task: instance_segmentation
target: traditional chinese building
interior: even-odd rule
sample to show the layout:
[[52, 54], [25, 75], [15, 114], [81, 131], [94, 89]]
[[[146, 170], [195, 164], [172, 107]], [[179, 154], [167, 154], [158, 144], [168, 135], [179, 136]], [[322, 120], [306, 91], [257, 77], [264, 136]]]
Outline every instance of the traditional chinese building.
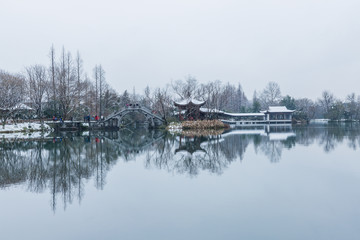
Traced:
[[177, 102], [174, 102], [174, 105], [179, 108], [178, 109], [179, 120], [197, 120], [202, 119], [203, 114], [201, 113], [200, 108], [202, 106], [207, 102], [205, 101], [201, 101], [193, 99], [185, 99]]
[[294, 111], [295, 110], [290, 110], [288, 109], [284, 106], [270, 106], [268, 110], [264, 111], [260, 111], [265, 114], [265, 119], [267, 123], [291, 123], [292, 121], [292, 115]]
[[257, 124], [292, 124], [292, 115], [295, 110], [290, 110], [283, 106], [274, 106], [267, 109], [269, 110], [262, 111], [259, 113], [230, 113], [219, 111], [218, 114], [221, 119], [221, 121], [232, 126], [237, 126]]

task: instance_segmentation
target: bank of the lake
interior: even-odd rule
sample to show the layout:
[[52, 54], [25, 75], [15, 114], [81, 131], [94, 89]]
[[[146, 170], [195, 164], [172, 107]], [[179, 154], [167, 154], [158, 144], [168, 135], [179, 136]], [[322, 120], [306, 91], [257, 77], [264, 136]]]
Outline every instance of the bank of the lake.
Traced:
[[49, 125], [45, 124], [38, 123], [32, 122], [26, 122], [22, 123], [6, 124], [5, 126], [1, 125], [0, 128], [0, 134], [19, 133], [39, 132], [40, 131], [51, 131], [51, 127]]

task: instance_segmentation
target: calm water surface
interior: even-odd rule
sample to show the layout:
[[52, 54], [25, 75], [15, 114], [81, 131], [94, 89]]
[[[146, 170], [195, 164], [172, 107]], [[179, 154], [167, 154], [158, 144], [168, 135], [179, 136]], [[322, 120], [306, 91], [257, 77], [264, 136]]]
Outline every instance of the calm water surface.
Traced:
[[34, 140], [16, 140], [4, 138], [0, 140], [0, 239], [360, 239], [360, 125], [311, 125], [298, 127], [264, 127], [240, 129], [204, 136], [199, 133], [189, 132], [182, 136], [163, 132], [157, 132], [126, 130], [114, 133], [93, 133], [85, 136], [77, 134], [47, 137]]

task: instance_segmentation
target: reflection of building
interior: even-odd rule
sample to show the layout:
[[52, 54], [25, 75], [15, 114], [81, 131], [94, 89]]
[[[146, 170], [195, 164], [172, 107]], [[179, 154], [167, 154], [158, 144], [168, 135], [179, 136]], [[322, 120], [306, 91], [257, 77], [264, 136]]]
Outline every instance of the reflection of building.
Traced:
[[196, 152], [207, 152], [201, 147], [201, 143], [208, 141], [208, 138], [202, 136], [198, 137], [199, 136], [191, 137], [184, 137], [180, 136], [179, 141], [179, 145], [177, 149], [175, 149], [175, 154], [179, 152], [184, 152], [192, 154]]
[[205, 101], [201, 101], [193, 99], [184, 99], [184, 100], [176, 102], [174, 102], [174, 104], [177, 108], [178, 106], [179, 114], [179, 119], [182, 120], [197, 120], [202, 118], [201, 116], [200, 107], [204, 105], [205, 103]]
[[291, 125], [274, 125], [262, 124], [264, 125], [259, 125], [251, 127], [252, 126], [237, 128], [239, 129], [227, 131], [223, 135], [222, 133], [222, 137], [225, 137], [233, 135], [255, 135], [266, 136], [268, 137], [270, 141], [277, 140], [286, 140], [291, 137], [295, 137], [296, 135], [293, 131]]

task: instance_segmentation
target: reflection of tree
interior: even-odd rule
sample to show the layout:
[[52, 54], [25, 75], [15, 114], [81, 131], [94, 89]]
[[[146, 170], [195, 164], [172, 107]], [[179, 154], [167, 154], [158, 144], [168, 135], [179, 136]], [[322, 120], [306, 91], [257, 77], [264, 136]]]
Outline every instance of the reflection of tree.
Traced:
[[267, 156], [272, 163], [275, 163], [280, 161], [282, 154], [282, 152], [284, 148], [289, 149], [295, 146], [296, 141], [296, 137], [292, 136], [293, 137], [289, 137], [284, 140], [275, 140], [271, 141], [269, 140], [265, 137], [262, 138], [263, 141], [261, 143], [259, 147], [261, 151], [262, 152]]
[[220, 136], [207, 137], [203, 136], [188, 137], [181, 137], [169, 136], [155, 146], [155, 151], [147, 154], [147, 166], [154, 166], [160, 169], [164, 169], [170, 172], [174, 172], [180, 174], [187, 174], [190, 176], [196, 176], [200, 171], [208, 171], [212, 173], [221, 174], [224, 168], [226, 168], [234, 158], [229, 157], [227, 146], [222, 144], [223, 140]]
[[35, 150], [34, 151], [30, 151], [29, 162], [29, 177], [28, 175], [29, 187], [30, 191], [37, 192], [42, 192], [46, 187], [46, 180], [47, 176], [46, 161], [45, 162], [46, 157], [43, 150], [44, 146], [44, 142], [42, 141], [38, 141], [40, 142], [34, 142], [35, 146]]
[[[10, 142], [11, 143], [3, 143], [0, 152], [0, 187], [4, 187], [8, 186], [12, 184], [20, 183], [26, 181], [27, 171], [26, 173], [27, 165], [25, 161], [26, 157], [22, 153], [20, 149], [18, 149], [14, 143]], [[25, 144], [21, 144], [26, 148]]]
[[[281, 158], [283, 149], [291, 149], [297, 144], [308, 146], [316, 141], [324, 147], [324, 151], [328, 151], [330, 146], [343, 141], [346, 137], [354, 150], [359, 145], [360, 139], [360, 128], [354, 125], [345, 127], [333, 127], [329, 128], [321, 126], [308, 126], [304, 126], [286, 127], [282, 126], [270, 127], [269, 131], [264, 131], [263, 134], [235, 134], [227, 136], [207, 137], [183, 137], [181, 141], [179, 137], [171, 136], [157, 142], [151, 150], [147, 151], [146, 167], [154, 166], [172, 172], [183, 174], [196, 175], [201, 170], [209, 171], [213, 173], [221, 174], [224, 168], [237, 159], [243, 160], [246, 149], [252, 141], [254, 145], [255, 151], [264, 153], [271, 162], [279, 162]], [[285, 137], [282, 139], [270, 140], [268, 135], [275, 133]]]
[[308, 126], [304, 126], [294, 127], [293, 129], [296, 134], [296, 143], [301, 144], [307, 146], [316, 142], [321, 146], [322, 145], [325, 152], [329, 152], [335, 149], [338, 144], [347, 141], [347, 145], [351, 148], [355, 150], [360, 146], [360, 127], [359, 123], [350, 123], [342, 124], [338, 124], [318, 125], [316, 124]]
[[1, 161], [0, 166], [0, 186], [4, 187], [10, 184], [16, 184], [26, 182], [30, 191], [37, 192], [42, 192], [49, 188], [53, 196], [52, 201], [52, 206], [55, 211], [57, 203], [57, 198], [61, 196], [65, 209], [67, 204], [72, 202], [75, 195], [81, 201], [83, 194], [83, 181], [95, 176], [95, 186], [102, 189], [105, 184], [105, 180], [106, 174], [118, 158], [113, 145], [108, 143], [106, 139], [91, 137], [90, 142], [80, 138], [55, 138], [52, 140], [43, 141], [45, 140], [24, 142], [3, 142], [0, 149], [0, 157]]
[[271, 162], [279, 162], [281, 158], [283, 147], [283, 143], [280, 141], [263, 141], [263, 143], [260, 147], [262, 152], [269, 158]]
[[222, 144], [224, 146], [222, 150], [228, 158], [234, 159], [238, 157], [242, 160], [244, 156], [247, 146], [252, 142], [256, 153], [260, 152], [265, 154], [269, 158], [271, 162], [278, 162], [281, 158], [283, 148], [292, 148], [296, 142], [296, 138], [290, 126], [255, 126], [251, 127], [245, 127], [234, 130], [236, 131], [231, 131], [227, 132], [223, 135], [225, 140]]
[[223, 153], [225, 157], [232, 160], [233, 162], [238, 156], [240, 160], [243, 160], [246, 149], [250, 142], [251, 138], [251, 136], [245, 135], [232, 135], [227, 137], [226, 136], [225, 141], [223, 141], [220, 145], [220, 149]]
[[155, 145], [165, 137], [165, 132], [161, 131], [147, 131], [143, 129], [141, 130], [133, 130], [125, 129], [115, 136], [109, 136], [106, 132], [103, 136], [113, 144], [115, 145], [118, 153], [120, 157], [126, 161], [135, 160], [137, 155], [148, 151], [149, 150], [153, 149]]
[[360, 147], [360, 140], [359, 133], [360, 131], [359, 126], [360, 128], [359, 124], [351, 123], [353, 124], [346, 124], [345, 127], [345, 134], [348, 138], [348, 147], [354, 150], [357, 150], [358, 147]]
[[[52, 139], [41, 139], [29, 141], [11, 141], [3, 139], [0, 143], [0, 188], [5, 188], [14, 184], [25, 184], [31, 192], [43, 192], [49, 189], [52, 194], [52, 206], [55, 211], [58, 199], [63, 202], [64, 208], [76, 198], [80, 201], [83, 197], [85, 181], [93, 179], [97, 188], [103, 189], [106, 183], [106, 175], [119, 158], [125, 161], [136, 160], [139, 155], [145, 156], [145, 167], [163, 169], [169, 172], [194, 176], [198, 175], [202, 171], [220, 174], [234, 161], [243, 160], [248, 147], [253, 143], [256, 152], [263, 153], [273, 162], [280, 162], [283, 149], [292, 149], [297, 143], [305, 146], [316, 143], [323, 147], [326, 152], [333, 150], [340, 143], [345, 143], [352, 149], [357, 150], [360, 145], [360, 131], [359, 124], [349, 124], [345, 125], [330, 125], [326, 127], [317, 125], [303, 126], [295, 126], [292, 130], [278, 128], [272, 129], [268, 132], [257, 129], [251, 134], [228, 132], [221, 135], [185, 137], [176, 136], [160, 131], [129, 131], [100, 133], [93, 133], [89, 136], [82, 137], [69, 135]], [[279, 137], [283, 134], [286, 138], [274, 140], [270, 140], [269, 133], [282, 133], [275, 135]]]
[[320, 137], [319, 140], [320, 145], [322, 145], [324, 146], [324, 150], [325, 152], [329, 152], [335, 149], [337, 143], [342, 142], [344, 137], [344, 133], [342, 129], [341, 128], [337, 128], [329, 127], [331, 128], [327, 128]]

